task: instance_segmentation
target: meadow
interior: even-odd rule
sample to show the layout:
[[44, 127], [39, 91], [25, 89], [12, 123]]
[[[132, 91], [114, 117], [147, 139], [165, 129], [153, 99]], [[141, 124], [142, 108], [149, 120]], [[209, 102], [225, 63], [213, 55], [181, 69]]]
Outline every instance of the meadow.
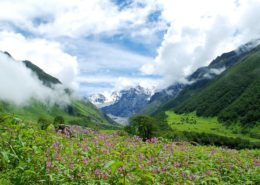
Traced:
[[[198, 117], [195, 112], [191, 113], [181, 114], [177, 114], [172, 111], [168, 111], [165, 113], [167, 117], [167, 122], [172, 129], [178, 131], [185, 131], [201, 133], [214, 134], [221, 136], [246, 139], [250, 141], [256, 142], [260, 142], [259, 136], [255, 136], [260, 133], [260, 129], [259, 125], [252, 127], [251, 128], [247, 126], [240, 125], [236, 123], [232, 124], [228, 124], [220, 123], [217, 118], [218, 117]], [[251, 129], [245, 132], [244, 130], [249, 128]]]
[[152, 138], [144, 143], [141, 138], [134, 136], [130, 136], [122, 131], [104, 132], [96, 131], [92, 129], [76, 126], [71, 126], [61, 130], [55, 130], [51, 124], [46, 130], [41, 130], [37, 124], [33, 122], [25, 122], [8, 114], [0, 118], [0, 185], [23, 184], [96, 184], [102, 185], [109, 184], [170, 184], [168, 185], [194, 184], [260, 184], [260, 150], [237, 150], [211, 146], [194, 146], [187, 142], [174, 142], [161, 138]]

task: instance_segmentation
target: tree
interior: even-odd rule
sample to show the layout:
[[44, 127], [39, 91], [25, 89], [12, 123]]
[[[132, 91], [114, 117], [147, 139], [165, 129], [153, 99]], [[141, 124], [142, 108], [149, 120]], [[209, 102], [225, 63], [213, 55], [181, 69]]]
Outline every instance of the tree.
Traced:
[[149, 116], [145, 115], [137, 115], [139, 116], [135, 116], [130, 119], [130, 125], [125, 127], [125, 131], [133, 135], [136, 135], [142, 138], [143, 138], [144, 141], [151, 138], [156, 135], [155, 134], [156, 130], [157, 130], [156, 121], [155, 119]]
[[45, 130], [46, 130], [49, 125], [51, 124], [49, 120], [43, 117], [41, 117], [38, 119], [38, 123], [40, 127], [40, 129]]
[[61, 116], [56, 116], [54, 119], [53, 123], [55, 127], [59, 125], [64, 124], [65, 121], [63, 117]]

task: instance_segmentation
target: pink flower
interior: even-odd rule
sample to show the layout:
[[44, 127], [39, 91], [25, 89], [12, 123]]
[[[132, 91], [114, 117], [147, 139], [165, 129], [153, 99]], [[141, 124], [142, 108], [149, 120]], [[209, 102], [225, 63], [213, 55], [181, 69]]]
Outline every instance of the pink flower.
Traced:
[[125, 169], [124, 167], [120, 167], [118, 170], [119, 173], [124, 173]]
[[254, 160], [254, 165], [258, 167], [259, 165], [260, 167], [260, 163], [259, 160], [255, 159]]
[[52, 166], [52, 162], [50, 158], [48, 158], [46, 164], [46, 168], [48, 172]]
[[83, 162], [86, 166], [88, 163], [88, 159], [85, 157], [84, 156]]
[[152, 138], [146, 141], [150, 142], [148, 143], [158, 143], [159, 139], [157, 138]]
[[95, 175], [100, 177], [102, 175], [102, 171], [100, 169], [96, 169], [94, 173], [95, 173]]
[[174, 162], [174, 167], [180, 167], [182, 165], [178, 162]]

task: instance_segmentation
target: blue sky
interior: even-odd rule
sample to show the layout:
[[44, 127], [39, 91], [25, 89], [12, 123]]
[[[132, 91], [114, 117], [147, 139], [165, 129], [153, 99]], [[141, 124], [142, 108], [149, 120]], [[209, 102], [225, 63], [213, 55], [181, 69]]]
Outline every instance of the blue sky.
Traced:
[[206, 65], [217, 56], [255, 38], [259, 38], [260, 27], [257, 21], [260, 16], [259, 10], [260, 4], [259, 0], [215, 0], [211, 1], [205, 0], [192, 1], [188, 0], [99, 0], [54, 0], [36, 1], [28, 0], [18, 1], [0, 0], [0, 50], [7, 50], [18, 60], [28, 59], [52, 75], [58, 77], [65, 85], [74, 89], [79, 94], [85, 96], [93, 93], [117, 90], [131, 86], [141, 85], [147, 87], [153, 87], [162, 88], [181, 80], [199, 67]]

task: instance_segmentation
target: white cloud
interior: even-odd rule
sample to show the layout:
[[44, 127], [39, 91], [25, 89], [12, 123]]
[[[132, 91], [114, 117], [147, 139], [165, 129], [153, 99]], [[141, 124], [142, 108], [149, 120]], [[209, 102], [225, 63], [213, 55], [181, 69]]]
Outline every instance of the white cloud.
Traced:
[[[42, 1], [26, 0], [21, 1], [17, 0], [10, 1], [8, 0], [1, 0], [0, 5], [0, 10], [1, 14], [0, 21], [10, 22], [16, 26], [27, 30], [37, 35], [43, 35], [51, 38], [63, 36], [66, 36], [74, 38], [94, 34], [94, 35], [102, 33], [113, 34], [119, 32], [124, 33], [130, 30], [129, 35], [133, 36], [142, 34], [143, 27], [145, 31], [147, 22], [146, 21], [147, 17], [150, 13], [158, 8], [158, 4], [154, 1], [141, 1], [137, 0], [121, 11], [118, 6], [110, 0], [64, 0], [46, 0]], [[152, 30], [158, 30], [158, 27], [150, 27], [150, 34]], [[139, 5], [143, 3], [143, 7]]]
[[223, 53], [234, 49], [244, 43], [257, 38], [260, 36], [260, 27], [257, 21], [260, 17], [259, 9], [260, 5], [260, 0], [245, 0], [241, 1], [233, 0], [218, 0], [214, 1], [202, 0], [195, 1], [185, 0], [181, 1], [175, 0], [158, 0], [162, 7], [163, 7], [162, 16], [171, 25], [164, 36], [163, 42], [158, 50], [158, 54], [154, 64], [149, 64], [142, 69], [150, 69], [148, 70], [142, 70], [147, 73], [160, 73], [165, 77], [166, 85], [182, 79], [197, 68], [207, 64], [217, 56]]
[[0, 98], [2, 100], [13, 103], [17, 105], [26, 105], [31, 98], [36, 99], [44, 103], [52, 103], [50, 104], [57, 103], [63, 105], [69, 103], [69, 98], [64, 92], [63, 88], [59, 86], [54, 87], [55, 89], [51, 89], [43, 85], [42, 83], [31, 70], [27, 69], [22, 62], [16, 61], [4, 54], [0, 52]]
[[[75, 41], [84, 41], [86, 37], [105, 35], [109, 37], [119, 33], [125, 35], [130, 39], [152, 45], [159, 42], [155, 33], [166, 28], [164, 21], [160, 21], [158, 24], [147, 21], [149, 15], [160, 8], [155, 0], [136, 0], [128, 6], [123, 9], [119, 9], [117, 5], [110, 0], [47, 0], [43, 1], [25, 0], [22, 1], [18, 0], [0, 0], [0, 30], [6, 30], [0, 32], [0, 49], [8, 51], [17, 59], [21, 60], [26, 59], [30, 60], [50, 74], [58, 78], [66, 85], [76, 87], [75, 78], [77, 75], [77, 59], [69, 54], [68, 48], [76, 46], [77, 50], [86, 49], [83, 54], [86, 60], [79, 62], [80, 70], [90, 73], [100, 72], [100, 69], [115, 70], [119, 69], [130, 70], [139, 70], [140, 66], [152, 62], [152, 58], [143, 56], [109, 45], [99, 43], [91, 42], [89, 47], [83, 47], [75, 44]], [[73, 43], [63, 43], [64, 40], [73, 40]], [[20, 29], [24, 35], [18, 34]], [[66, 49], [67, 53], [62, 50]], [[79, 52], [76, 52], [77, 57]]]
[[97, 84], [104, 83], [109, 84], [114, 87], [113, 88], [109, 87], [102, 87], [88, 88], [84, 88], [84, 87], [80, 89], [82, 94], [87, 95], [98, 93], [102, 92], [103, 93], [115, 91], [119, 91], [123, 89], [126, 89], [130, 87], [135, 87], [139, 85], [145, 88], [153, 88], [160, 85], [162, 83], [161, 79], [152, 79], [148, 77], [126, 77], [106, 76], [85, 76], [83, 77], [79, 77], [78, 80], [81, 83], [90, 83]]
[[[151, 63], [154, 59], [151, 57], [145, 56], [126, 50], [123, 49], [114, 45], [105, 44], [100, 42], [94, 42], [82, 41], [77, 44], [76, 51], [75, 51], [79, 56], [79, 63], [80, 69], [86, 72], [96, 72], [102, 69], [113, 70], [130, 70], [128, 71], [134, 70], [138, 71], [141, 66], [145, 64]], [[69, 47], [70, 41], [67, 44], [69, 49]]]
[[[260, 27], [257, 21], [260, 17], [260, 0], [199, 0], [195, 1], [189, 0], [135, 0], [125, 8], [121, 9], [110, 0], [46, 0], [42, 1], [28, 0], [0, 0], [0, 30], [9, 30], [0, 32], [0, 49], [9, 51], [16, 59], [30, 59], [49, 73], [59, 78], [66, 84], [70, 86], [75, 86], [77, 73], [77, 58], [68, 54], [68, 49], [75, 47], [80, 53], [75, 52], [79, 59], [79, 68], [88, 74], [93, 73], [99, 74], [103, 70], [116, 70], [121, 69], [130, 70], [140, 70], [144, 75], [151, 74], [158, 74], [164, 76], [165, 86], [184, 77], [199, 67], [205, 65], [222, 53], [234, 49], [238, 46], [252, 39], [259, 37]], [[129, 39], [142, 43], [154, 45], [158, 44], [157, 32], [167, 30], [161, 44], [157, 50], [158, 54], [152, 63], [153, 59], [120, 49], [114, 46], [100, 43], [89, 42], [89, 47], [81, 47], [73, 42], [63, 43], [64, 39], [78, 41], [87, 38], [105, 36], [111, 38], [115, 35], [123, 35]], [[148, 17], [155, 11], [162, 11], [156, 22], [149, 21]], [[27, 38], [23, 35], [15, 33], [18, 28], [28, 34], [32, 34], [34, 38]], [[117, 78], [126, 76], [120, 74]]]
[[15, 59], [20, 60], [29, 60], [53, 76], [59, 78], [65, 86], [72, 88], [77, 88], [76, 78], [78, 73], [78, 67], [77, 58], [68, 54], [63, 51], [60, 43], [52, 41], [49, 41], [45, 39], [41, 39], [35, 38], [36, 39], [25, 38], [23, 35], [11, 32], [2, 31], [0, 34], [0, 50], [4, 51], [8, 51]]

